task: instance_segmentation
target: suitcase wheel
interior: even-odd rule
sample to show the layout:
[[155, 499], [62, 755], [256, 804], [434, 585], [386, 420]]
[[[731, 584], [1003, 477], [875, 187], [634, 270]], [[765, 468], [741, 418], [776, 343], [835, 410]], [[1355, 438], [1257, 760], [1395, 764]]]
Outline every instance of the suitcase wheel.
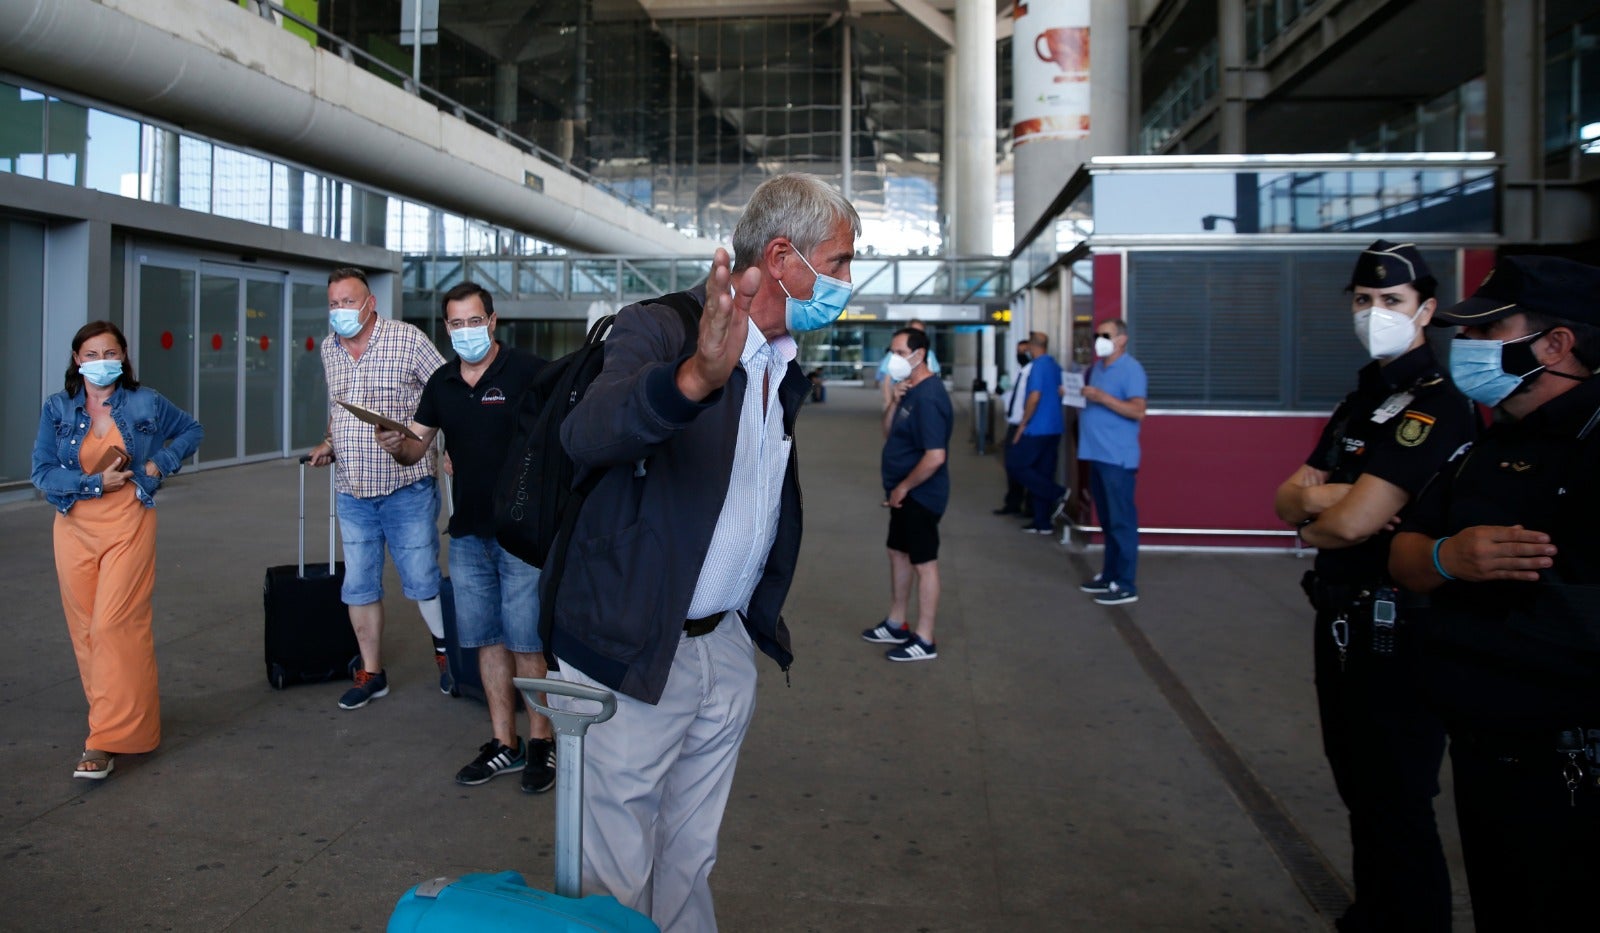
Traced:
[[286, 673], [283, 667], [275, 662], [268, 665], [268, 682], [274, 689], [283, 690], [287, 686], [286, 679]]

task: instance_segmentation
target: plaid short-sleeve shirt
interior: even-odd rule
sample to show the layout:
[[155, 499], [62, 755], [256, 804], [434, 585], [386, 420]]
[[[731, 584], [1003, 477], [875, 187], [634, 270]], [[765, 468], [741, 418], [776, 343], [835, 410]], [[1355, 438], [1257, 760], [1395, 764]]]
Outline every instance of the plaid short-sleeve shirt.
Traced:
[[374, 427], [358, 419], [337, 403], [341, 401], [372, 411], [409, 425], [429, 377], [445, 362], [431, 341], [416, 326], [379, 317], [367, 347], [358, 360], [352, 357], [337, 335], [331, 335], [322, 343], [321, 352], [329, 395], [331, 437], [336, 458], [336, 489], [359, 499], [385, 495], [433, 474], [430, 456], [411, 466], [401, 466], [376, 443]]

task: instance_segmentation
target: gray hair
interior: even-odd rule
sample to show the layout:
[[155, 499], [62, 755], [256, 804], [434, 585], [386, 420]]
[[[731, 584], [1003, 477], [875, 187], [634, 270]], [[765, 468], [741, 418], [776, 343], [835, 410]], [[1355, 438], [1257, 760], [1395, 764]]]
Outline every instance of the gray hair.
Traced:
[[776, 176], [762, 183], [754, 192], [735, 228], [733, 236], [734, 255], [733, 270], [741, 270], [757, 264], [766, 246], [775, 238], [785, 237], [803, 254], [807, 254], [831, 234], [840, 221], [848, 220], [856, 238], [861, 236], [861, 223], [857, 211], [837, 190], [817, 176], [803, 173], [792, 173]]

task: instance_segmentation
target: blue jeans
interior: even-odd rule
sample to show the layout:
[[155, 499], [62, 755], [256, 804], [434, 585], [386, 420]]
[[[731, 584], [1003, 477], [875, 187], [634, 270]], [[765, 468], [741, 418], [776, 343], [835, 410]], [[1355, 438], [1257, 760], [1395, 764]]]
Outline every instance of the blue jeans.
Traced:
[[1033, 528], [1052, 528], [1051, 513], [1067, 490], [1055, 481], [1058, 455], [1061, 443], [1061, 434], [1025, 435], [1006, 451], [1006, 466], [1008, 473], [1026, 489], [1030, 496], [1033, 515]]
[[394, 560], [406, 598], [419, 601], [437, 597], [440, 583], [438, 514], [440, 503], [434, 478], [427, 477], [384, 496], [359, 498], [343, 493], [337, 493], [337, 511], [347, 571], [340, 595], [346, 605], [359, 606], [380, 602], [383, 596], [382, 581], [385, 544]]
[[449, 564], [454, 591], [458, 644], [463, 648], [478, 648], [502, 643], [512, 652], [528, 654], [540, 652], [538, 584], [541, 571], [505, 551], [493, 537], [463, 536], [450, 539]]
[[1090, 461], [1090, 489], [1099, 521], [1104, 531], [1104, 568], [1099, 576], [1102, 581], [1115, 582], [1125, 587], [1134, 587], [1137, 572], [1138, 521], [1135, 499], [1136, 469], [1129, 469], [1098, 461]]

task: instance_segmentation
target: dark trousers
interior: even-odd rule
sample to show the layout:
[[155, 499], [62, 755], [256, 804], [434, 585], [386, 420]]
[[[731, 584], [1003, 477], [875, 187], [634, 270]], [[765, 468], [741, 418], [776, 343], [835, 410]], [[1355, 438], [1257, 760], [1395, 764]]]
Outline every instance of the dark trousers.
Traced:
[[1356, 900], [1338, 923], [1340, 931], [1448, 931], [1452, 922], [1449, 877], [1431, 803], [1439, 791], [1437, 776], [1442, 761], [1445, 733], [1441, 720], [1423, 704], [1415, 687], [1417, 664], [1407, 625], [1394, 654], [1380, 657], [1370, 650], [1370, 624], [1352, 623], [1343, 666], [1332, 632], [1333, 613], [1318, 612], [1314, 637], [1315, 679], [1325, 752], [1340, 796], [1349, 813]]
[[1138, 554], [1138, 519], [1135, 501], [1135, 486], [1137, 471], [1098, 461], [1090, 461], [1090, 490], [1099, 521], [1104, 531], [1104, 563], [1100, 579], [1107, 582], [1116, 582], [1126, 587], [1135, 586]]
[[1006, 491], [1002, 509], [1012, 512], [1022, 512], [1026, 499], [1026, 490], [1014, 474], [1010, 465], [1010, 453], [1016, 426], [1008, 424], [1004, 433], [1003, 444], [1003, 461], [1005, 465], [1006, 483]]
[[1051, 513], [1066, 490], [1055, 479], [1061, 435], [1025, 435], [1007, 450], [1007, 471], [1025, 488], [1032, 500], [1033, 527], [1042, 528], [1052, 527]]
[[[1452, 730], [1451, 749], [1457, 813], [1476, 929], [1480, 932], [1594, 929], [1597, 916], [1592, 889], [1600, 875], [1600, 798], [1592, 772], [1575, 794], [1570, 794], [1561, 770], [1562, 760], [1555, 752], [1558, 727], [1554, 724], [1547, 730], [1506, 740], [1505, 736], [1487, 739], [1461, 729]], [[1562, 726], [1590, 726], [1587, 722], [1573, 721]]]

